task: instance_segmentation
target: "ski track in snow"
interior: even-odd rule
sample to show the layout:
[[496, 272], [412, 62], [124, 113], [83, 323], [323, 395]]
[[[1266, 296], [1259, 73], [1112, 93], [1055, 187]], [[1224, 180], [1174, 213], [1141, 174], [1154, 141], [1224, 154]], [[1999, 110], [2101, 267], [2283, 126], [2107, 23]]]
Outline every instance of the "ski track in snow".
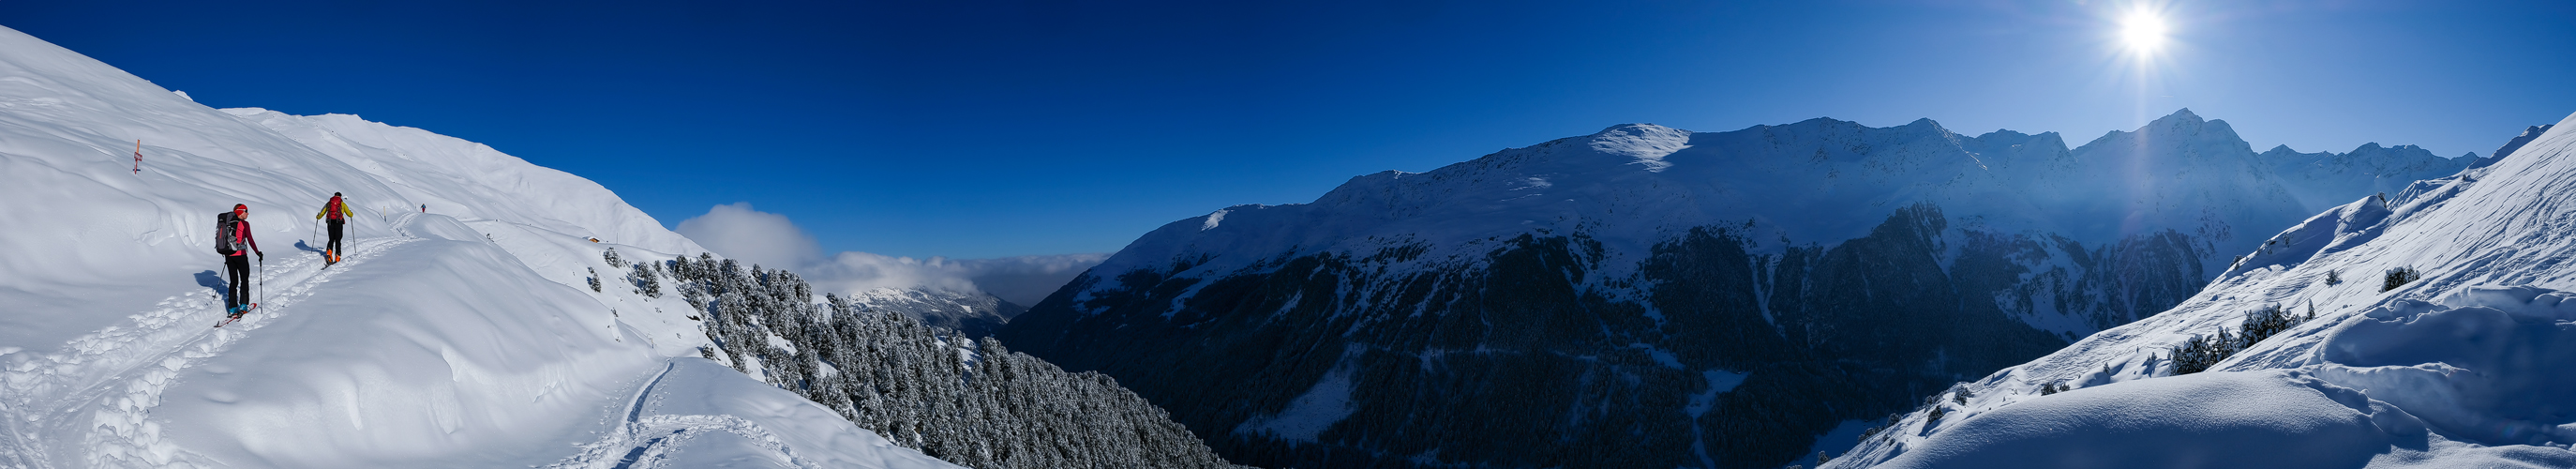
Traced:
[[[0, 445], [0, 465], [25, 468], [53, 468], [57, 459], [80, 461], [84, 467], [213, 467], [221, 464], [185, 451], [162, 438], [160, 425], [148, 419], [162, 392], [183, 369], [221, 353], [242, 338], [278, 318], [340, 272], [356, 268], [391, 248], [420, 239], [383, 237], [353, 240], [350, 253], [334, 269], [322, 269], [320, 256], [291, 256], [277, 268], [268, 268], [256, 275], [267, 297], [258, 309], [224, 328], [210, 327], [222, 318], [221, 297], [196, 289], [162, 299], [155, 309], [130, 316], [130, 323], [112, 326], [69, 340], [57, 353], [34, 356], [9, 354], [0, 373], [0, 432], [8, 440]], [[44, 435], [86, 435], [78, 441], [48, 441]]]
[[797, 456], [794, 451], [780, 439], [755, 423], [730, 415], [642, 415], [656, 398], [653, 391], [676, 365], [666, 362], [665, 367], [642, 385], [620, 414], [625, 419], [615, 432], [596, 442], [582, 445], [579, 453], [547, 467], [551, 469], [659, 469], [677, 453], [680, 445], [700, 435], [722, 432], [732, 433], [784, 458], [797, 467], [815, 467]]

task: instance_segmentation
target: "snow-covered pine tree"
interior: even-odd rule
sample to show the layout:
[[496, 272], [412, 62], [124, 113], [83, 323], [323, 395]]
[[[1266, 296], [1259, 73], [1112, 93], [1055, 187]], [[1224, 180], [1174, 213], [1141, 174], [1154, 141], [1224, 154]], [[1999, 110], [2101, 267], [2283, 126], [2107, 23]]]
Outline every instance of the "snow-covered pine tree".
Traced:
[[662, 294], [659, 278], [654, 269], [648, 267], [650, 263], [633, 263], [628, 278], [633, 285], [636, 292], [651, 298], [659, 298]]
[[2292, 314], [2276, 304], [2246, 314], [2246, 319], [2232, 332], [2223, 328], [2213, 337], [2195, 337], [2181, 346], [2170, 349], [2176, 365], [2174, 375], [2189, 374], [2207, 370], [2238, 352], [2252, 347], [2260, 342], [2314, 318], [2313, 304], [2305, 315]]
[[[705, 354], [818, 403], [891, 441], [958, 464], [980, 468], [1127, 467], [1172, 468], [1231, 467], [1166, 412], [1096, 372], [1070, 373], [1032, 356], [1009, 351], [993, 339], [969, 340], [958, 333], [931, 327], [903, 314], [866, 310], [833, 293], [820, 304], [811, 303], [811, 287], [794, 274], [703, 256], [696, 260], [680, 259], [670, 264], [673, 286], [705, 316], [706, 333], [720, 348]], [[785, 344], [772, 346], [772, 336]]]
[[2389, 291], [2421, 278], [2421, 272], [2410, 267], [2402, 266], [2387, 271], [2384, 276], [2382, 292]]

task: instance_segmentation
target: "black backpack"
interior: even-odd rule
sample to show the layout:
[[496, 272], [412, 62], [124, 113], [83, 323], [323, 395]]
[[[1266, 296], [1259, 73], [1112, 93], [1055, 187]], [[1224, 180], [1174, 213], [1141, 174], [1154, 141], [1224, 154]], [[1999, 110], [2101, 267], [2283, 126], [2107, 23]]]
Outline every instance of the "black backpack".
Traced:
[[216, 231], [215, 249], [218, 254], [230, 257], [241, 249], [237, 246], [236, 233], [238, 219], [232, 211], [219, 212], [217, 219], [218, 227]]

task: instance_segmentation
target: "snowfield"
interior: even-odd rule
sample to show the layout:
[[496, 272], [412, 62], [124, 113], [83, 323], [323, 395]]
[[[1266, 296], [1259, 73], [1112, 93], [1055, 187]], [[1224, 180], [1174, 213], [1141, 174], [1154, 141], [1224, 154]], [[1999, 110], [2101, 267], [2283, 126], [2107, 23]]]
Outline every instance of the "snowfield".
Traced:
[[[2182, 305], [2159, 315], [2093, 335], [2055, 354], [1952, 388], [1911, 413], [1891, 416], [1890, 426], [1824, 467], [2576, 467], [2576, 322], [2576, 202], [2576, 132], [2574, 115], [2552, 127], [2537, 127], [2456, 176], [2417, 182], [2396, 193], [2354, 201], [2284, 230]], [[2172, 346], [2235, 328], [2249, 313], [2274, 304], [2317, 317], [2236, 353], [2204, 373], [2176, 376]], [[2421, 271], [2422, 278], [2383, 292], [2383, 272], [2403, 267]], [[2075, 390], [2050, 394], [2041, 389], [2056, 384]]]
[[[111, 467], [954, 467], [861, 430], [832, 411], [697, 356], [708, 340], [679, 298], [641, 295], [602, 254], [613, 247], [627, 261], [658, 261], [705, 251], [594, 183], [458, 139], [342, 115], [294, 116], [258, 109], [215, 110], [104, 64], [13, 30], [0, 29], [0, 201], [0, 222], [9, 232], [0, 249], [0, 405], [0, 466], [48, 468]], [[258, 271], [261, 309], [220, 330], [220, 259], [212, 251], [213, 216], [237, 203], [249, 204], [254, 234], [269, 257]], [[333, 192], [344, 192], [360, 215], [349, 223], [346, 262], [323, 268], [313, 215]], [[139, 138], [142, 171], [132, 170]]]

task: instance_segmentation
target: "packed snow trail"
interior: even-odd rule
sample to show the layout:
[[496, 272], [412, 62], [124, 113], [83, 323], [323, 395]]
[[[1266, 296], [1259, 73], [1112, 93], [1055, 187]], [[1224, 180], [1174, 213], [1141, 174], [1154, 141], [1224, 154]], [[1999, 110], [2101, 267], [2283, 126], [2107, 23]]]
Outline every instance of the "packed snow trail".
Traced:
[[[386, 237], [343, 242], [351, 248], [338, 271], [322, 269], [320, 256], [289, 255], [280, 264], [255, 274], [256, 280], [271, 288], [266, 303], [227, 329], [206, 328], [205, 320], [223, 317], [221, 296], [193, 290], [163, 298], [156, 309], [132, 315], [129, 322], [72, 339], [56, 353], [43, 355], [9, 354], [6, 371], [0, 371], [0, 401], [7, 403], [0, 411], [10, 442], [0, 449], [0, 461], [19, 467], [60, 467], [55, 462], [69, 456], [94, 467], [137, 461], [158, 465], [195, 459], [160, 442], [158, 425], [144, 419], [172, 377], [201, 359], [218, 354], [256, 329], [297, 311], [293, 306], [313, 294], [318, 286], [392, 248], [418, 239]], [[46, 435], [85, 434], [80, 441], [47, 441]]]

